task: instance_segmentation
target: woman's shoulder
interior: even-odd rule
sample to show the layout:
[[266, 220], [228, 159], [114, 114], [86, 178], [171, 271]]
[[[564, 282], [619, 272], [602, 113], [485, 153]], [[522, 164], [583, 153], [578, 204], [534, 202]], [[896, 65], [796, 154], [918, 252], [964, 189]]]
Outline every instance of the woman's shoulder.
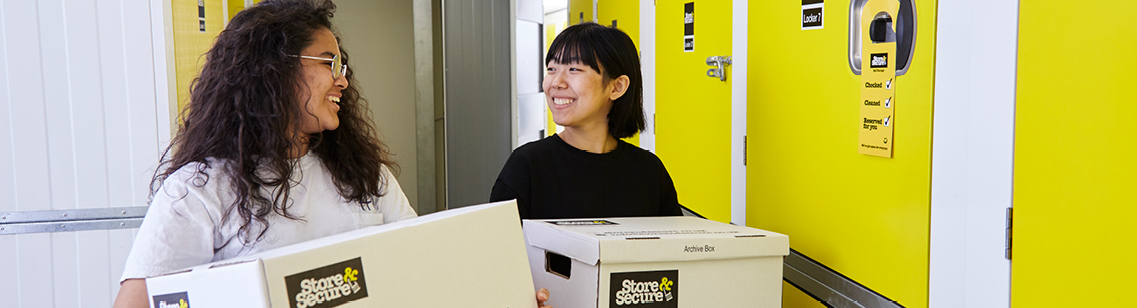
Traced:
[[626, 154], [625, 156], [635, 160], [644, 160], [652, 162], [656, 162], [661, 163], [661, 160], [652, 152], [627, 142], [623, 140], [617, 140], [620, 144], [620, 149]]
[[512, 159], [522, 159], [526, 160], [541, 159], [542, 157], [546, 157], [557, 151], [562, 150], [564, 142], [560, 140], [558, 136], [554, 135], [526, 143], [513, 151], [510, 157]]
[[217, 187], [222, 182], [228, 182], [227, 168], [231, 165], [231, 161], [226, 159], [220, 159], [209, 157], [202, 161], [192, 162], [183, 165], [163, 179], [161, 185], [164, 187], [176, 187], [186, 189], [193, 187]]

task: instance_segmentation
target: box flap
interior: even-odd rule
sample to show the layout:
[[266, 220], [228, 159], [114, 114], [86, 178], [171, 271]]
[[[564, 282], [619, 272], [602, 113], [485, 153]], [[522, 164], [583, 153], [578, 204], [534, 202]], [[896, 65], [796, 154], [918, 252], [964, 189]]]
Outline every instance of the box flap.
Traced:
[[[788, 236], [772, 232], [748, 227], [731, 225], [693, 217], [643, 217], [639, 218], [609, 218], [589, 220], [558, 220], [535, 221], [526, 221], [526, 233], [529, 234], [529, 225], [545, 225], [545, 229], [558, 232], [556, 236], [545, 236], [541, 239], [530, 238], [530, 244], [558, 252], [557, 248], [568, 250], [559, 246], [583, 249], [579, 243], [599, 243], [595, 252], [600, 262], [609, 263], [681, 261], [744, 258], [788, 255]], [[566, 255], [585, 262], [577, 257], [562, 253]], [[573, 251], [571, 253], [584, 254], [588, 253]], [[584, 222], [605, 222], [601, 223], [588, 223]]]
[[153, 308], [184, 303], [189, 307], [227, 307], [239, 304], [243, 307], [268, 307], [268, 291], [264, 276], [263, 263], [258, 258], [239, 262], [228, 262], [224, 261], [201, 265], [184, 270], [147, 278], [145, 281], [147, 286], [148, 301]]
[[473, 212], [501, 206], [509, 206], [506, 204], [516, 204], [513, 200], [468, 206], [433, 213], [410, 219], [357, 229], [324, 237], [269, 250], [246, 256], [236, 257], [229, 260], [254, 259], [270, 259], [282, 256], [286, 256], [302, 252], [340, 244], [373, 234], [386, 232], [397, 229], [401, 229], [438, 221]]
[[524, 234], [529, 245], [569, 257], [584, 263], [595, 266], [600, 258], [599, 239], [587, 235], [565, 230], [563, 226], [581, 225], [590, 223], [597, 224], [603, 224], [603, 220], [523, 220], [523, 226]]
[[[165, 299], [167, 294], [173, 297], [188, 295], [191, 307], [298, 307], [291, 301], [316, 301], [330, 304], [314, 307], [337, 306], [344, 303], [331, 303], [336, 300], [346, 301], [345, 307], [436, 307], [461, 303], [474, 307], [535, 307], [532, 283], [523, 236], [518, 227], [517, 204], [510, 201], [464, 207], [388, 224], [360, 229], [245, 256], [193, 267], [173, 274], [147, 279], [149, 290], [167, 303], [181, 302], [182, 298]], [[447, 290], [440, 293], [432, 290]]]
[[347, 301], [346, 307], [437, 307], [459, 303], [471, 307], [534, 307], [533, 288], [523, 236], [520, 229], [516, 202], [510, 201], [463, 207], [381, 226], [377, 226], [320, 239], [259, 254], [265, 265], [265, 275], [268, 282], [272, 307], [297, 307], [299, 297], [321, 293], [319, 287], [307, 291], [303, 286], [305, 281], [344, 281], [351, 292], [343, 292], [343, 297], [332, 299]]

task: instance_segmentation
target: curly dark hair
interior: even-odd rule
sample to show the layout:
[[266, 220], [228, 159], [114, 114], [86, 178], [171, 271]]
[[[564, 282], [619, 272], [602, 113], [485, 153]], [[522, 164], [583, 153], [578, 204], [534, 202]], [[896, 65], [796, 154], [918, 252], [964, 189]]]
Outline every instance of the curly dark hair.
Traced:
[[[267, 216], [275, 214], [292, 219], [302, 219], [287, 212], [291, 202], [289, 191], [298, 184], [292, 176], [297, 160], [290, 156], [307, 141], [309, 150], [319, 158], [333, 178], [340, 195], [365, 207], [372, 197], [384, 195], [387, 181], [382, 175], [382, 166], [397, 169], [386, 146], [378, 140], [366, 102], [360, 95], [350, 68], [345, 75], [349, 84], [341, 93], [338, 129], [299, 137], [303, 117], [315, 117], [298, 105], [309, 100], [299, 58], [293, 57], [313, 43], [315, 31], [326, 29], [336, 32], [330, 22], [336, 6], [328, 0], [266, 0], [237, 14], [220, 34], [206, 55], [204, 67], [192, 84], [189, 104], [182, 112], [180, 128], [165, 152], [150, 185], [150, 200], [157, 192], [165, 179], [187, 164], [198, 163], [194, 185], [203, 185], [209, 180], [205, 171], [211, 167], [207, 157], [223, 161], [224, 174], [230, 178], [237, 198], [228, 211], [236, 211], [242, 219], [238, 235], [246, 245], [259, 241], [268, 229]], [[346, 64], [349, 55], [341, 48], [341, 56]], [[264, 228], [250, 227], [255, 221]]]

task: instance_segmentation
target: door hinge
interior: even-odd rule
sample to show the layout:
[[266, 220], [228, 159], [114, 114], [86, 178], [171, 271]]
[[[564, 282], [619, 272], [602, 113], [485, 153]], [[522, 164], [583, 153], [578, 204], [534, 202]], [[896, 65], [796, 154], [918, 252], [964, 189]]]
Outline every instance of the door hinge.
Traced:
[[1012, 257], [1012, 248], [1013, 226], [1013, 207], [1008, 207], [1006, 210], [1006, 219], [1005, 242], [1005, 258], [1010, 261]]
[[748, 136], [744, 135], [743, 146], [743, 166], [747, 166], [747, 159], [748, 157], [747, 152], [748, 154], [747, 147], [747, 137]]

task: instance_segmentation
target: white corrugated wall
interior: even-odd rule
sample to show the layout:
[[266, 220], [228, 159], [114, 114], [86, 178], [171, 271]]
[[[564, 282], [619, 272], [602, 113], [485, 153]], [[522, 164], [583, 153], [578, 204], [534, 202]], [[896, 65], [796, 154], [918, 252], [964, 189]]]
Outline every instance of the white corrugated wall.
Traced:
[[[168, 134], [168, 94], [163, 76], [157, 85], [155, 76], [165, 75], [164, 41], [154, 45], [155, 37], [163, 41], [162, 12], [152, 13], [152, 2], [161, 7], [162, 0], [4, 0], [0, 2], [0, 168], [0, 212], [81, 209], [146, 205], [148, 183]], [[8, 235], [0, 235], [0, 307], [109, 307], [118, 289], [117, 282], [137, 229], [121, 229]]]

